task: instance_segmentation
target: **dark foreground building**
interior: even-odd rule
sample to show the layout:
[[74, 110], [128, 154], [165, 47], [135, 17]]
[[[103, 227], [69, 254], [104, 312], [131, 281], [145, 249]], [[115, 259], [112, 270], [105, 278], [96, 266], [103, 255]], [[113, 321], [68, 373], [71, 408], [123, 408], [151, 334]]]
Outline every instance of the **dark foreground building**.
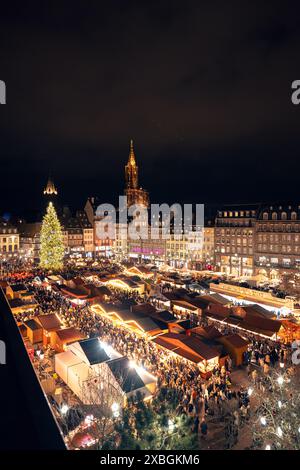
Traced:
[[6, 343], [6, 364], [0, 364], [0, 414], [1, 418], [0, 433], [0, 450], [50, 450], [54, 449], [61, 450], [65, 449], [63, 438], [34, 371], [19, 331], [3, 292], [0, 287], [0, 340]]

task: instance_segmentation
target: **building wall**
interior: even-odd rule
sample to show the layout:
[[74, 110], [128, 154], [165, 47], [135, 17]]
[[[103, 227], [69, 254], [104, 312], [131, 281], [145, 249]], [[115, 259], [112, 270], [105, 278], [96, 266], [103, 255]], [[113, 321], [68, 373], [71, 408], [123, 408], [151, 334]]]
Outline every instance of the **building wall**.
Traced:
[[84, 228], [83, 231], [83, 239], [84, 249], [85, 253], [93, 253], [94, 251], [94, 231], [92, 227], [90, 228]]
[[276, 278], [284, 273], [293, 272], [299, 272], [300, 264], [300, 206], [274, 206], [270, 205], [261, 209], [256, 225], [255, 254], [255, 269], [256, 273], [265, 274], [271, 277]]
[[149, 226], [148, 228], [148, 239], [133, 240], [128, 237], [128, 256], [135, 259], [139, 260], [143, 260], [154, 261], [159, 260], [163, 262], [165, 261], [166, 251], [166, 241], [161, 238], [161, 237], [156, 239], [151, 237], [151, 231]]
[[254, 271], [254, 251], [255, 227], [257, 210], [252, 208], [245, 207], [236, 209], [224, 209], [217, 212], [214, 241], [215, 240], [216, 269], [222, 272], [236, 276], [240, 276], [244, 275], [249, 276], [253, 275]]
[[189, 251], [189, 240], [187, 236], [183, 235], [181, 239], [176, 239], [173, 233], [166, 241], [166, 258], [168, 263], [173, 266], [177, 268], [183, 267], [187, 267], [188, 262], [189, 258], [188, 259]]
[[23, 224], [19, 226], [20, 234], [20, 248], [19, 252], [22, 257], [29, 259], [39, 259], [40, 243], [40, 237], [41, 223], [29, 223], [27, 224]]
[[17, 255], [19, 251], [20, 243], [19, 234], [16, 228], [5, 223], [1, 223], [0, 226], [0, 255], [1, 260], [5, 261]]
[[204, 227], [204, 236], [203, 241], [202, 256], [202, 260], [207, 264], [215, 265], [215, 227]]

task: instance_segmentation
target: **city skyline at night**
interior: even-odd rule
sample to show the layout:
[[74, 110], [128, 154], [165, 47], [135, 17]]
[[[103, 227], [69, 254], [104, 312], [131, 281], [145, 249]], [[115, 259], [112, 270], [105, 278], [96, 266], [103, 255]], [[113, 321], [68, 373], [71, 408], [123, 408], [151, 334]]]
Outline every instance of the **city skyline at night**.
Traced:
[[300, 197], [299, 193], [300, 153], [300, 51], [299, 2], [168, 0], [29, 1], [1, 3], [0, 16], [0, 456], [11, 466], [16, 458], [42, 468], [48, 464], [116, 465], [134, 469], [138, 465], [200, 465], [220, 463], [233, 465], [243, 449], [253, 467], [255, 456], [269, 464], [274, 451], [300, 450]]

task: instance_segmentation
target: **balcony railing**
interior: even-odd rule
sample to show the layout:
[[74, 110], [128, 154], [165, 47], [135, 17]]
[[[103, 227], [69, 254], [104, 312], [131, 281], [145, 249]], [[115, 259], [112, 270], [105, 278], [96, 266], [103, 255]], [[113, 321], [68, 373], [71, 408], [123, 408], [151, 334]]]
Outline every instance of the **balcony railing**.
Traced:
[[280, 268], [285, 269], [299, 269], [300, 271], [300, 265], [295, 263], [288, 264], [278, 263], [270, 263], [256, 262], [254, 263], [255, 267], [263, 268], [276, 269]]

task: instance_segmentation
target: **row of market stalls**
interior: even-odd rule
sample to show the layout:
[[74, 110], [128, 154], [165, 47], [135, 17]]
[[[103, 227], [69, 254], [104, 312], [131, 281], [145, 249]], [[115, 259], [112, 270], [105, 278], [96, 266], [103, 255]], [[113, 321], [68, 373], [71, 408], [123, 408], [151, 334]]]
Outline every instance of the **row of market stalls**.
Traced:
[[[126, 328], [138, 335], [144, 336], [147, 340], [152, 342], [169, 354], [174, 355], [181, 359], [191, 362], [199, 366], [202, 375], [205, 377], [209, 376], [216, 365], [223, 365], [229, 354], [237, 365], [241, 365], [243, 354], [247, 349], [248, 341], [236, 335], [228, 335], [224, 341], [222, 334], [214, 327], [214, 330], [197, 327], [193, 328], [190, 320], [184, 319], [174, 315], [174, 313], [167, 310], [157, 310], [153, 305], [148, 303], [133, 305], [127, 309], [122, 309], [122, 306], [102, 303], [91, 306], [91, 311], [96, 315], [103, 316], [111, 320], [114, 325], [119, 327]], [[233, 338], [232, 343], [230, 337], [232, 336]]]
[[65, 350], [68, 344], [83, 339], [85, 336], [77, 329], [73, 327], [65, 328], [58, 316], [55, 314], [45, 314], [36, 316], [19, 324], [19, 328], [24, 339], [29, 341], [31, 345], [43, 345], [44, 347], [49, 346], [57, 352], [60, 352]]
[[74, 304], [89, 304], [94, 302], [98, 300], [102, 300], [108, 298], [111, 294], [110, 290], [104, 285], [95, 285], [91, 280], [87, 280], [80, 276], [74, 276], [69, 279], [65, 279], [61, 276], [48, 276], [45, 282], [48, 283], [49, 288], [60, 293], [60, 295], [64, 297]]
[[[189, 320], [180, 320], [172, 313], [168, 311], [157, 311], [151, 304], [143, 304], [135, 305], [126, 310], [122, 309], [118, 310], [112, 305], [97, 304], [91, 307], [92, 311], [108, 317], [116, 324], [125, 326], [138, 334], [143, 334], [151, 341], [169, 353], [198, 365], [204, 378], [210, 374], [213, 368], [218, 364], [223, 365], [226, 358], [229, 354], [237, 365], [242, 364], [242, 354], [247, 348], [247, 341], [237, 335], [222, 336], [217, 329], [192, 328]], [[20, 325], [20, 329], [24, 337], [29, 340], [31, 344], [49, 346], [58, 353], [62, 352], [62, 355], [58, 354], [56, 356], [67, 359], [71, 357], [70, 350], [74, 354], [80, 349], [77, 343], [86, 344], [83, 334], [77, 329], [73, 327], [65, 328], [56, 314], [38, 315]], [[117, 353], [115, 352], [109, 359], [115, 359]], [[106, 351], [112, 351], [109, 347]], [[93, 343], [99, 347], [98, 343]], [[65, 352], [69, 353], [64, 356]]]
[[167, 333], [157, 337], [152, 340], [157, 346], [166, 350], [170, 353], [187, 361], [195, 364], [199, 367], [202, 377], [208, 378], [216, 366], [224, 366], [226, 360], [230, 356], [236, 366], [243, 364], [243, 356], [248, 347], [249, 342], [241, 336], [237, 334], [227, 335], [222, 335], [216, 328], [206, 327], [197, 327], [189, 329], [184, 333]]
[[155, 271], [154, 271], [143, 265], [132, 265], [125, 270], [125, 273], [130, 276], [138, 276], [143, 279], [153, 279], [156, 275]]
[[250, 334], [276, 341], [291, 342], [300, 338], [300, 327], [295, 320], [282, 319], [278, 320], [276, 310], [267, 308], [267, 305], [255, 304], [254, 302], [242, 303], [242, 305], [233, 305], [233, 299], [217, 292], [203, 295], [198, 295], [181, 288], [168, 292], [163, 292], [158, 299], [158, 304], [167, 308], [177, 314], [190, 317], [204, 316], [214, 322], [236, 329], [237, 333]]
[[130, 292], [135, 292], [142, 295], [147, 289], [148, 283], [140, 276], [133, 271], [129, 274], [117, 273], [103, 273], [99, 274], [93, 273], [85, 273], [80, 276], [76, 276], [70, 279], [65, 279], [60, 276], [50, 276], [46, 279], [52, 287], [60, 290], [61, 294], [71, 300], [77, 300], [77, 303], [82, 303], [84, 302], [91, 303], [111, 294], [110, 287]]
[[[113, 403], [117, 403], [120, 409], [126, 404], [126, 399], [139, 391], [146, 400], [151, 398], [156, 386], [156, 378], [144, 369], [133, 364], [127, 358], [122, 356], [110, 346], [103, 343], [97, 338], [86, 339], [80, 331], [74, 327], [64, 328], [62, 323], [56, 314], [45, 314], [26, 321], [19, 325], [20, 330], [25, 341], [37, 347], [44, 346], [50, 346], [56, 353], [54, 357], [55, 363], [55, 372], [81, 401], [85, 405], [102, 405], [107, 411]], [[51, 386], [48, 391], [53, 393], [53, 379], [51, 379]]]
[[295, 340], [300, 339], [300, 328], [298, 324], [288, 320], [277, 320], [273, 318], [269, 311], [264, 309], [259, 305], [254, 304], [247, 306], [241, 306], [229, 308], [218, 308], [214, 306], [210, 306], [206, 312], [207, 317], [214, 322], [218, 323], [241, 332], [249, 333], [255, 336], [269, 339], [275, 341], [279, 340], [284, 343], [291, 343]]
[[1, 286], [4, 290], [11, 310], [14, 314], [22, 313], [34, 310], [38, 306], [34, 296], [33, 292], [27, 289], [26, 285], [22, 283], [11, 284], [5, 281], [1, 282]]
[[220, 283], [218, 284], [210, 283], [210, 290], [226, 297], [233, 302], [240, 302], [244, 304], [258, 304], [267, 310], [274, 312], [279, 317], [286, 317], [292, 315], [297, 317], [299, 313], [295, 306], [294, 300], [290, 298], [279, 298], [275, 296], [270, 292], [263, 291], [226, 283]]
[[171, 328], [181, 327], [181, 322], [170, 312], [166, 310], [158, 310], [150, 303], [136, 304], [129, 306], [122, 304], [103, 303], [97, 303], [91, 306], [91, 310], [94, 314], [106, 317], [115, 325], [124, 327], [138, 335], [144, 335], [148, 337], [152, 337], [167, 331]]

